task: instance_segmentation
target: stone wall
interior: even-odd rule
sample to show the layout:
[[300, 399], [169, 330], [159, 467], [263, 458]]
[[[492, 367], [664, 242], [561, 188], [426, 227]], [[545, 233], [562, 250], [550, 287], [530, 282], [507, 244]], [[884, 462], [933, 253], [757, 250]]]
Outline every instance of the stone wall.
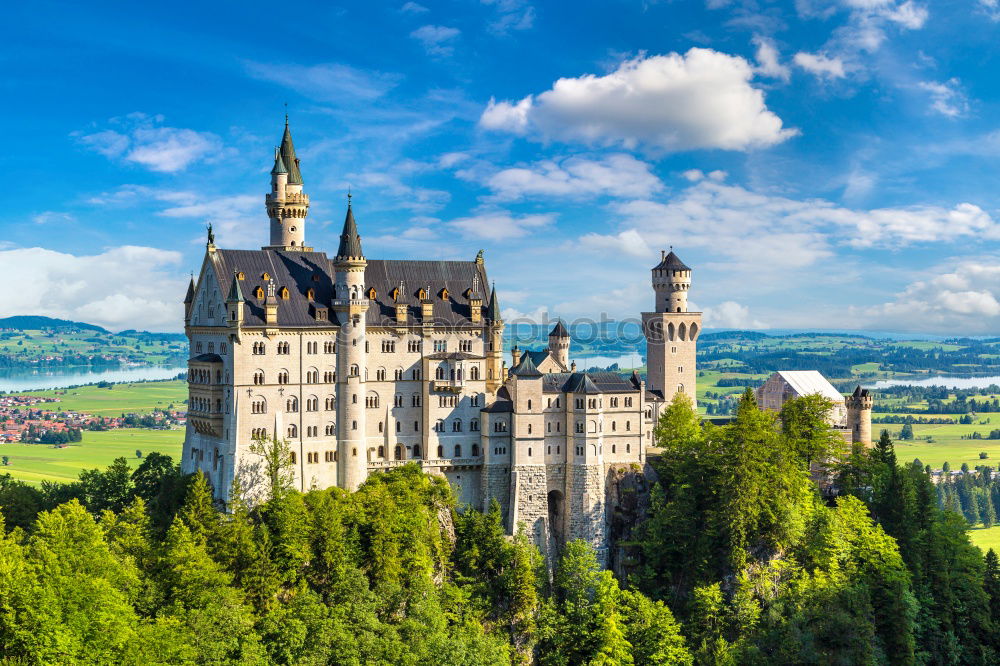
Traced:
[[625, 581], [639, 563], [641, 555], [637, 546], [631, 545], [634, 529], [648, 518], [650, 507], [650, 492], [656, 481], [656, 474], [652, 467], [647, 464], [642, 466], [634, 465], [609, 466], [606, 477], [606, 502], [608, 518], [608, 538], [609, 544], [607, 565], [621, 581]]

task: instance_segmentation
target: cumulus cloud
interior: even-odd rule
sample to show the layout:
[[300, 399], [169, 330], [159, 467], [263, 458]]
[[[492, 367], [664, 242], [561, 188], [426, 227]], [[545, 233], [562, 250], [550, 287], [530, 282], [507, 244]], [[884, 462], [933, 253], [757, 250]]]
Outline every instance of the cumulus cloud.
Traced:
[[790, 79], [791, 72], [789, 68], [780, 62], [780, 55], [773, 41], [767, 38], [759, 36], [754, 36], [753, 43], [757, 46], [756, 57], [757, 64], [756, 71], [761, 75], [782, 80], [786, 82]]
[[542, 228], [552, 225], [555, 220], [555, 214], [536, 214], [517, 216], [506, 211], [492, 211], [473, 216], [456, 219], [450, 222], [449, 226], [457, 230], [466, 238], [496, 241], [503, 241], [523, 237]]
[[755, 70], [745, 59], [708, 49], [692, 48], [687, 53], [639, 57], [624, 62], [614, 71], [604, 76], [590, 75], [556, 80], [551, 89], [516, 102], [491, 100], [480, 119], [480, 125], [485, 128], [560, 140], [607, 146], [620, 145], [630, 149], [642, 146], [658, 151], [674, 151], [710, 148], [730, 150], [745, 150], [777, 144], [797, 134], [796, 130], [784, 128], [781, 119], [766, 107], [763, 92], [750, 84]]
[[733, 301], [726, 301], [714, 306], [704, 308], [703, 321], [706, 328], [756, 329], [769, 328], [765, 323], [751, 317], [749, 307]]
[[854, 308], [850, 314], [867, 327], [960, 334], [995, 334], [1000, 328], [1000, 264], [995, 257], [987, 260], [961, 261], [939, 270], [930, 270], [931, 278], [910, 283], [893, 301], [866, 308]]
[[215, 134], [188, 129], [162, 126], [163, 116], [150, 116], [140, 113], [134, 113], [124, 118], [116, 118], [109, 121], [116, 128], [90, 133], [77, 132], [73, 133], [82, 144], [108, 158], [138, 164], [150, 170], [167, 173], [181, 171], [197, 160], [216, 158], [222, 149], [222, 142]]
[[950, 118], [962, 116], [967, 112], [969, 107], [967, 98], [959, 87], [960, 83], [956, 77], [942, 83], [929, 81], [919, 82], [918, 87], [929, 94], [931, 99], [931, 109], [935, 112]]
[[18, 289], [9, 290], [0, 302], [0, 316], [35, 314], [88, 322], [116, 330], [135, 327], [153, 330], [176, 330], [183, 316], [181, 306], [186, 278], [180, 269], [181, 253], [146, 247], [124, 246], [109, 249], [97, 255], [74, 255], [36, 247], [0, 251], [0, 262], [10, 274], [18, 276]]
[[623, 254], [634, 257], [650, 257], [653, 252], [640, 233], [634, 229], [628, 229], [615, 235], [604, 235], [596, 233], [589, 233], [580, 238], [579, 243], [580, 247], [601, 254]]
[[395, 88], [401, 79], [399, 75], [369, 70], [364, 70], [338, 63], [326, 63], [308, 66], [284, 63], [276, 64], [246, 61], [244, 65], [248, 74], [254, 78], [275, 83], [295, 91], [310, 99], [331, 103], [348, 105], [376, 100]]
[[651, 172], [650, 165], [627, 154], [611, 154], [598, 159], [575, 157], [559, 160], [546, 160], [524, 167], [508, 168], [495, 173], [486, 178], [485, 183], [494, 193], [495, 198], [501, 200], [512, 200], [535, 196], [548, 197], [589, 198], [604, 195], [626, 198], [636, 198], [647, 197], [662, 189], [662, 182]]
[[460, 34], [460, 30], [451, 27], [432, 25], [425, 25], [410, 33], [410, 36], [420, 42], [430, 55], [441, 56], [451, 56], [454, 50], [452, 43], [456, 37]]
[[794, 55], [793, 61], [797, 66], [818, 77], [833, 79], [844, 78], [846, 74], [845, 65], [843, 61], [837, 57], [833, 57], [818, 53], [814, 54], [803, 52], [799, 52]]
[[405, 3], [401, 8], [400, 11], [404, 13], [416, 14], [420, 14], [429, 11], [428, 8], [415, 2], [410, 1]]
[[[1000, 224], [979, 207], [969, 203], [961, 203], [952, 208], [933, 206], [918, 206], [864, 210], [844, 207], [822, 199], [799, 200], [754, 192], [741, 187], [704, 179], [696, 182], [668, 201], [638, 200], [613, 204], [612, 208], [628, 229], [634, 229], [650, 247], [662, 247], [672, 244], [684, 247], [707, 248], [731, 271], [749, 274], [782, 272], [807, 268], [833, 256], [838, 246], [858, 248], [880, 247], [895, 248], [919, 243], [964, 241], [971, 239], [1000, 239]], [[592, 245], [619, 242], [614, 235], [591, 235], [587, 242]]]

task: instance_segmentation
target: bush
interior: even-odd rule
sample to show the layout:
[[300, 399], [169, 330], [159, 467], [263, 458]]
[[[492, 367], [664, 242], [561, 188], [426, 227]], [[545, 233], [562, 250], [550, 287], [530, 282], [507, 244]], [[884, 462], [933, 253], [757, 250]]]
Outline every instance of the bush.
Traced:
[[979, 453], [979, 458], [984, 460], [989, 458], [989, 453], [984, 451]]

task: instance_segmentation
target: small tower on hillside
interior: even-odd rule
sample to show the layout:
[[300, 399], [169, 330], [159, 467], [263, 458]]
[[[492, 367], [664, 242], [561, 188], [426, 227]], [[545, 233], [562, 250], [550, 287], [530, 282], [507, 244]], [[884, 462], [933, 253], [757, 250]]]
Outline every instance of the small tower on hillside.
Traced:
[[340, 487], [353, 491], [366, 479], [368, 458], [366, 434], [366, 315], [369, 305], [364, 283], [367, 262], [362, 249], [361, 240], [354, 218], [349, 195], [348, 208], [337, 254], [333, 262], [335, 270], [335, 291], [333, 306], [340, 324], [337, 335], [337, 365], [336, 378], [337, 394], [338, 474]]
[[668, 253], [661, 251], [661, 262], [652, 269], [652, 285], [655, 296], [655, 311], [643, 313], [644, 334], [647, 340], [647, 387], [651, 391], [660, 393], [665, 401], [670, 401], [677, 392], [687, 394], [693, 401], [696, 394], [696, 342], [701, 330], [701, 313], [688, 312], [688, 294], [691, 284], [691, 268], [684, 264], [672, 250]]
[[851, 432], [851, 438], [852, 444], [859, 444], [868, 448], [872, 445], [871, 428], [871, 419], [873, 404], [873, 398], [867, 389], [863, 389], [859, 384], [852, 394], [846, 397], [845, 402], [847, 410], [847, 425]]
[[569, 369], [569, 351], [571, 339], [569, 334], [563, 323], [559, 320], [548, 336], [548, 346], [550, 354], [558, 363], [564, 372]]
[[270, 245], [265, 248], [292, 251], [313, 251], [305, 245], [305, 223], [309, 205], [309, 197], [303, 191], [303, 183], [298, 159], [296, 155], [286, 115], [285, 128], [280, 147], [275, 152], [274, 165], [271, 171], [271, 190], [265, 197], [265, 203], [270, 221]]

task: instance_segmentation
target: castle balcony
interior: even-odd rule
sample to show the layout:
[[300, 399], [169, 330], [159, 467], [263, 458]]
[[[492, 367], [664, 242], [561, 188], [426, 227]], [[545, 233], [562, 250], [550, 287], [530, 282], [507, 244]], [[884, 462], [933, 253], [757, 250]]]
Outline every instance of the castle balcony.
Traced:
[[290, 193], [286, 192], [285, 198], [281, 199], [276, 197], [271, 193], [267, 193], [265, 196], [266, 205], [275, 204], [309, 204], [309, 195], [302, 193]]
[[457, 379], [444, 379], [440, 380], [431, 380], [431, 391], [443, 392], [460, 393], [465, 384], [465, 380]]

